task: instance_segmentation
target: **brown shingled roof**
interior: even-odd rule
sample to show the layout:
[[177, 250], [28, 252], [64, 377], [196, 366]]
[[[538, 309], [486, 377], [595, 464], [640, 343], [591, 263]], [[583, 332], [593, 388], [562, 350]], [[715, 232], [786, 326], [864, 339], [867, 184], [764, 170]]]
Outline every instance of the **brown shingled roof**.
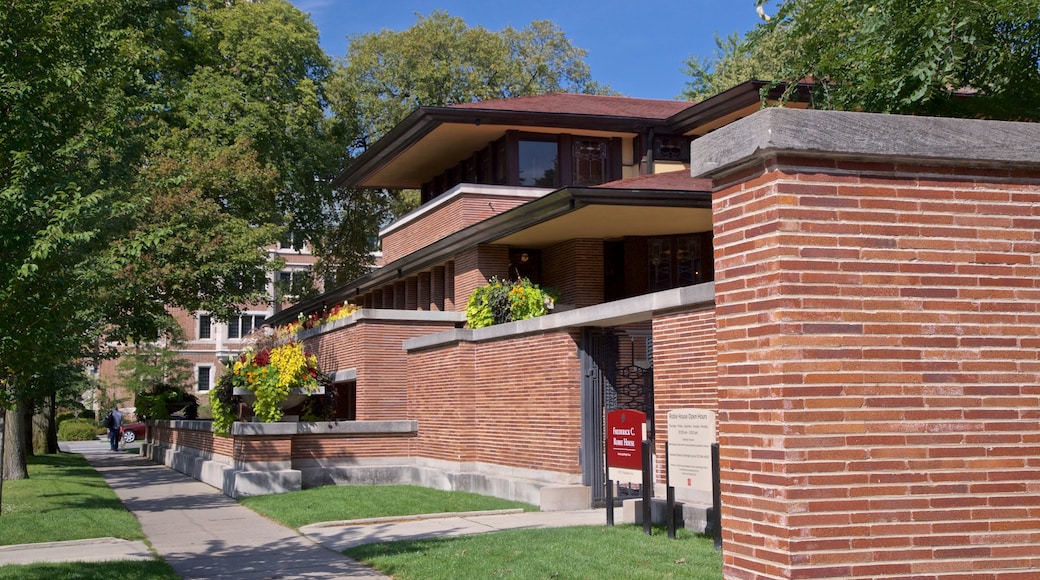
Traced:
[[452, 109], [468, 109], [523, 112], [600, 115], [663, 120], [694, 105], [694, 103], [687, 101], [637, 98], [597, 95], [562, 93], [482, 101], [452, 105]]
[[595, 186], [595, 188], [621, 189], [632, 190], [686, 191], [695, 191], [702, 192], [711, 191], [712, 185], [712, 180], [691, 177], [689, 170], [680, 170], [649, 175], [644, 175], [610, 182]]

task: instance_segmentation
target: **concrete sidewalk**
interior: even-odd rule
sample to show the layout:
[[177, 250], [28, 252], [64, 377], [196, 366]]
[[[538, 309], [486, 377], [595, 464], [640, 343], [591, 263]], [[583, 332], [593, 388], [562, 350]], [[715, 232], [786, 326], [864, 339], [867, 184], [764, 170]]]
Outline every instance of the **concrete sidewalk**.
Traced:
[[[340, 552], [348, 548], [371, 543], [421, 539], [485, 533], [511, 529], [524, 529], [592, 525], [606, 525], [604, 510], [589, 510], [554, 512], [523, 512], [519, 510], [505, 510], [493, 512], [479, 512], [459, 514], [446, 513], [407, 517], [317, 523], [300, 528], [300, 532], [330, 549]], [[616, 521], [621, 522], [621, 507], [615, 511]]]
[[[135, 454], [115, 453], [108, 450], [105, 442], [87, 442], [71, 446], [62, 445], [63, 450], [79, 453], [100, 473], [124, 504], [140, 521], [143, 531], [156, 554], [169, 563], [180, 577], [187, 579], [224, 578], [253, 579], [390, 578], [317, 543], [242, 506], [216, 489], [164, 466], [153, 463]], [[84, 542], [79, 545], [55, 547], [69, 557], [75, 550], [87, 555], [105, 544]]]
[[[83, 454], [140, 522], [152, 550], [144, 543], [111, 538], [0, 547], [0, 565], [24, 563], [147, 559], [159, 556], [172, 566], [181, 578], [192, 579], [233, 577], [248, 580], [347, 578], [389, 578], [341, 554], [343, 549], [370, 543], [474, 534], [513, 529], [605, 524], [604, 510], [585, 510], [570, 512], [523, 512], [512, 510], [458, 514], [441, 514], [320, 523], [303, 527], [299, 532], [275, 523], [242, 506], [219, 491], [167, 467], [150, 462], [137, 455], [110, 452], [106, 441], [61, 443], [62, 451]], [[621, 521], [621, 508], [616, 509], [616, 521]]]
[[69, 562], [96, 562], [122, 560], [150, 560], [156, 558], [143, 541], [132, 541], [110, 537], [47, 543], [0, 546], [0, 565]]

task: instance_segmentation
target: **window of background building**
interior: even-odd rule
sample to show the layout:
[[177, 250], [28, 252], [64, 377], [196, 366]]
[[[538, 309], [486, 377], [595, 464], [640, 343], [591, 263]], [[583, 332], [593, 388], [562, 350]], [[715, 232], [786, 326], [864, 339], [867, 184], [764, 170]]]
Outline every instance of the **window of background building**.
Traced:
[[212, 338], [212, 319], [210, 315], [206, 314], [200, 314], [198, 317], [198, 330], [197, 337], [200, 339], [208, 339]]
[[307, 270], [284, 270], [279, 272], [276, 284], [276, 296], [291, 299], [306, 294], [313, 286], [313, 274]]
[[196, 366], [196, 388], [197, 392], [202, 392], [209, 391], [211, 388], [212, 374], [213, 366], [203, 365]]
[[264, 314], [247, 314], [235, 318], [228, 321], [228, 338], [233, 339], [242, 338], [246, 336], [256, 328], [262, 325], [266, 317]]
[[291, 249], [301, 251], [304, 245], [304, 237], [302, 234], [294, 232], [288, 232], [283, 238], [279, 240], [279, 249]]

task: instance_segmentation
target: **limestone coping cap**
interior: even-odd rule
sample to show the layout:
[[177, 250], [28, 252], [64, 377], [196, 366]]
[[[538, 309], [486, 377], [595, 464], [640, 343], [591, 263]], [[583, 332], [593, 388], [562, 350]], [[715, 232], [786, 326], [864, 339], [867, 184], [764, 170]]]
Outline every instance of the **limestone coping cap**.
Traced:
[[1040, 123], [1034, 123], [801, 109], [767, 108], [693, 141], [691, 152], [691, 176], [714, 178], [771, 154], [790, 153], [812, 156], [870, 160], [908, 161], [979, 166], [1023, 167], [1040, 166]]

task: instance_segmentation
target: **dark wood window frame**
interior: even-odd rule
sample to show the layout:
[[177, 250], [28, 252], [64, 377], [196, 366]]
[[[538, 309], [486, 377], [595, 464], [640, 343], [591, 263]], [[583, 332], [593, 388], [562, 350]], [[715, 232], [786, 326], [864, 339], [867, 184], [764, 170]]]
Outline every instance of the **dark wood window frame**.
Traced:
[[463, 181], [494, 185], [520, 186], [519, 150], [521, 141], [549, 141], [557, 143], [558, 159], [558, 172], [555, 187], [560, 188], [574, 185], [573, 141], [578, 140], [601, 140], [607, 143], [607, 182], [622, 179], [622, 140], [618, 137], [606, 137], [509, 130], [506, 135], [474, 153], [469, 157], [423, 184], [421, 190], [421, 202], [426, 203], [454, 187]]

